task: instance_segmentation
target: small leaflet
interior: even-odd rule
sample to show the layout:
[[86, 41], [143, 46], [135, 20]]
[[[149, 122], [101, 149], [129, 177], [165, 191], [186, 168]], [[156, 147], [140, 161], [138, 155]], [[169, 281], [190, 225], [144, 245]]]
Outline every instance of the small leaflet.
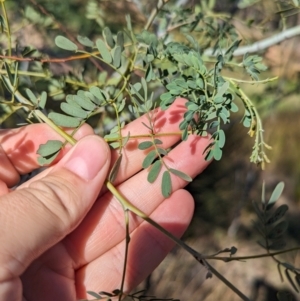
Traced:
[[60, 35], [55, 38], [55, 43], [59, 48], [70, 51], [77, 51], [78, 49], [77, 45], [68, 39], [63, 36], [60, 36]]
[[157, 178], [161, 169], [162, 165], [162, 164], [160, 160], [156, 161], [155, 161], [150, 170], [148, 174], [148, 175], [147, 179], [149, 183], [153, 183]]
[[163, 174], [161, 186], [162, 194], [166, 198], [170, 196], [172, 188], [170, 173], [169, 171], [165, 171]]
[[96, 44], [97, 47], [104, 61], [109, 64], [112, 63], [112, 57], [104, 42], [100, 39], [97, 39]]
[[49, 112], [48, 118], [52, 120], [56, 125], [66, 127], [75, 128], [79, 126], [80, 124], [80, 120], [77, 118], [69, 116], [64, 115], [59, 113], [51, 112], [50, 114]]

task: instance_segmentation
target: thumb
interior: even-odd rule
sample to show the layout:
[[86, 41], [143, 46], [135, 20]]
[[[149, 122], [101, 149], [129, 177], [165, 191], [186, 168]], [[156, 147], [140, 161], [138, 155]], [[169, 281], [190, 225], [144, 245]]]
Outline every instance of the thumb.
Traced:
[[1, 247], [0, 258], [0, 282], [21, 275], [31, 262], [52, 246], [61, 240], [79, 224], [93, 205], [105, 180], [110, 164], [110, 151], [108, 145], [100, 138], [94, 135], [84, 137], [71, 149], [61, 161], [51, 168], [47, 169], [44, 174], [39, 175], [38, 180], [33, 181], [17, 190], [5, 195], [0, 198], [0, 243]]

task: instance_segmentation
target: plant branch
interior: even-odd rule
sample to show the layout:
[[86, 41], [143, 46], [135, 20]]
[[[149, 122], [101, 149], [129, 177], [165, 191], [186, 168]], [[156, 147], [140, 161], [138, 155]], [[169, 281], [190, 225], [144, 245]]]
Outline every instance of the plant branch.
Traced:
[[171, 0], [158, 0], [158, 2], [156, 6], [152, 11], [148, 20], [145, 26], [144, 27], [145, 30], [148, 30], [152, 24], [155, 18], [160, 10], [166, 3], [170, 1]]
[[[247, 53], [257, 53], [262, 51], [272, 46], [280, 43], [285, 40], [292, 38], [298, 35], [300, 35], [300, 25], [293, 27], [282, 32], [274, 35], [270, 37], [256, 42], [251, 45], [245, 46], [240, 47], [234, 51], [233, 55], [236, 56], [241, 56], [246, 54]], [[217, 56], [219, 52], [214, 50], [211, 48], [204, 51], [204, 55], [209, 56]], [[226, 49], [222, 49], [220, 52], [225, 53]]]
[[220, 260], [226, 262], [235, 261], [235, 260], [239, 261], [251, 259], [257, 259], [261, 258], [277, 256], [278, 255], [283, 254], [294, 251], [300, 250], [300, 247], [296, 247], [286, 250], [285, 250], [274, 252], [260, 254], [247, 256], [236, 256], [232, 257], [220, 256], [207, 256], [203, 255], [203, 256], [205, 259], [209, 259]]

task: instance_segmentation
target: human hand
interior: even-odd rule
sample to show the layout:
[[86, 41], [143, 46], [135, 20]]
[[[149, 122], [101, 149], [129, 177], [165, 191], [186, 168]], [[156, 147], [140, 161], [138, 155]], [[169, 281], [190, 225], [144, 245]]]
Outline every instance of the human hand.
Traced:
[[[110, 167], [117, 157], [117, 151], [110, 151], [108, 145], [100, 138], [92, 134], [92, 129], [85, 125], [77, 133], [75, 138], [80, 140], [72, 149], [66, 147], [57, 163], [23, 184], [13, 191], [8, 188], [18, 183], [19, 175], [28, 173], [38, 167], [35, 153], [40, 145], [51, 139], [60, 139], [56, 133], [44, 124], [26, 126], [16, 130], [0, 131], [0, 158], [1, 162], [0, 173], [0, 299], [12, 301], [23, 300], [31, 301], [40, 300], [72, 301], [82, 298], [88, 298], [86, 291], [110, 291], [119, 288], [123, 266], [125, 243], [124, 212], [116, 199], [102, 187]], [[182, 189], [186, 184], [182, 179], [172, 176], [172, 194], [167, 200], [161, 195], [159, 178], [154, 184], [147, 183], [147, 170], [141, 170], [141, 164], [146, 152], [137, 149], [138, 140], [129, 140], [123, 152], [123, 159], [115, 184], [120, 192], [134, 205], [143, 211], [173, 234], [179, 237], [183, 234], [191, 219], [193, 211], [193, 200], [190, 194]], [[131, 237], [125, 284], [125, 291], [129, 291], [144, 279], [162, 260], [173, 247], [173, 243], [156, 229], [131, 214], [130, 223]], [[168, 166], [182, 171], [193, 177], [202, 171], [208, 164], [203, 157], [203, 151], [208, 143], [208, 139], [190, 136], [187, 141], [179, 143], [166, 158]], [[178, 124], [185, 109], [183, 100], [175, 102], [168, 111], [157, 113], [155, 125], [157, 132], [171, 132], [178, 131]], [[142, 122], [148, 123], [145, 115], [123, 128], [124, 137], [129, 131], [131, 136], [149, 132]], [[160, 137], [166, 149], [180, 141], [180, 135]]]

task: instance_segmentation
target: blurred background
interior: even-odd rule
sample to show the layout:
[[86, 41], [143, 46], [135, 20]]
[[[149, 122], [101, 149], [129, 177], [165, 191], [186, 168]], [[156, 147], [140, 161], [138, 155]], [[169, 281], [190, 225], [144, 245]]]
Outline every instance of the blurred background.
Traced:
[[[195, 211], [193, 220], [183, 239], [202, 254], [212, 254], [227, 247], [235, 246], [238, 250], [237, 256], [260, 254], [265, 252], [256, 242], [259, 236], [252, 223], [257, 219], [251, 201], [260, 201], [263, 180], [266, 185], [266, 195], [269, 196], [278, 182], [284, 181], [285, 188], [278, 204], [288, 204], [289, 210], [286, 217], [289, 221], [287, 236], [287, 247], [291, 248], [300, 245], [300, 163], [299, 155], [300, 139], [300, 50], [300, 34], [259, 52], [268, 68], [261, 79], [279, 76], [278, 80], [262, 85], [241, 85], [257, 106], [262, 117], [265, 131], [265, 140], [273, 149], [267, 153], [271, 161], [263, 171], [249, 161], [253, 139], [246, 134], [248, 130], [241, 125], [242, 113], [233, 115], [231, 124], [226, 127], [227, 139], [222, 160], [211, 164], [188, 188], [195, 198]], [[125, 25], [125, 15], [130, 14], [134, 25], [137, 29], [143, 27], [158, 1], [138, 0], [127, 1], [75, 0], [24, 0], [7, 2], [11, 29], [16, 52], [23, 47], [30, 45], [52, 57], [65, 57], [66, 53], [54, 46], [53, 40], [57, 34], [74, 37], [78, 34], [93, 39], [101, 34], [104, 24], [116, 32]], [[179, 7], [188, 7], [194, 5], [206, 6], [209, 13], [229, 16], [243, 42], [249, 44], [277, 34], [289, 28], [300, 26], [300, 10], [298, 1], [275, 1], [271, 0], [241, 1], [222, 0], [216, 1], [175, 1]], [[154, 295], [160, 298], [174, 298], [182, 300], [211, 300], [234, 301], [240, 299], [215, 277], [205, 280], [206, 270], [193, 259], [190, 255], [175, 247], [162, 264], [137, 289], [145, 289], [147, 295]], [[276, 292], [285, 290], [291, 293], [291, 300], [300, 300], [299, 294], [294, 291], [287, 281], [281, 282], [275, 262], [268, 258], [249, 260], [245, 262], [210, 262], [215, 268], [254, 301], [276, 301]], [[55, 77], [73, 71], [72, 76], [81, 76], [83, 67], [86, 82], [96, 76], [90, 64], [83, 66], [75, 64], [51, 64], [50, 69], [53, 74], [53, 91], [60, 91], [60, 81], [55, 82]], [[300, 268], [300, 252], [294, 251], [280, 257]], [[19, 116], [13, 115], [2, 123], [2, 127], [11, 127]], [[64, 95], [53, 93], [53, 109], [57, 108]], [[41, 89], [46, 82], [40, 81], [34, 84]], [[5, 36], [1, 35], [0, 43], [5, 46]], [[90, 123], [95, 127], [100, 125], [93, 119]], [[0, 112], [0, 120], [5, 111], [3, 106]], [[249, 79], [245, 73], [241, 79]], [[235, 77], [241, 77], [240, 71]]]

